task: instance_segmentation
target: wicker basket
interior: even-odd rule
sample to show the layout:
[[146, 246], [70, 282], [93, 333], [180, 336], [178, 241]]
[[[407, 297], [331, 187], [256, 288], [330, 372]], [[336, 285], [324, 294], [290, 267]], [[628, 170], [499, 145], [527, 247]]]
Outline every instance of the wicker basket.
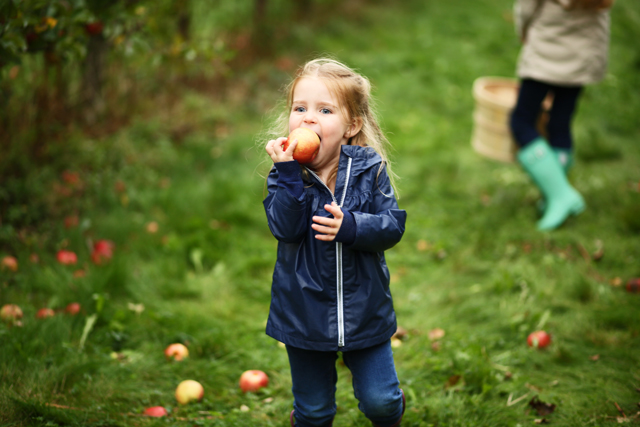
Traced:
[[514, 162], [518, 148], [513, 139], [509, 124], [509, 116], [516, 103], [519, 86], [518, 81], [514, 79], [495, 77], [480, 77], [473, 82], [473, 94], [475, 101], [475, 110], [473, 114], [474, 126], [471, 143], [474, 150], [480, 154], [489, 158], [505, 162]]

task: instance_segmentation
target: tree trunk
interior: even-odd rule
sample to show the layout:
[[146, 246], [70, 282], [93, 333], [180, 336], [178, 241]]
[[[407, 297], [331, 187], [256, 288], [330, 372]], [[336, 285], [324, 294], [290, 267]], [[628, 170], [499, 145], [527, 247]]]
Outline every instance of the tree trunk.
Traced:
[[85, 59], [81, 87], [81, 107], [85, 122], [90, 125], [96, 123], [97, 119], [105, 111], [105, 102], [103, 96], [105, 62], [108, 46], [106, 41], [102, 34], [90, 36], [87, 48], [87, 55]]
[[256, 55], [262, 57], [267, 56], [271, 51], [272, 46], [267, 19], [267, 0], [255, 0], [254, 19], [254, 30], [252, 36], [252, 49]]

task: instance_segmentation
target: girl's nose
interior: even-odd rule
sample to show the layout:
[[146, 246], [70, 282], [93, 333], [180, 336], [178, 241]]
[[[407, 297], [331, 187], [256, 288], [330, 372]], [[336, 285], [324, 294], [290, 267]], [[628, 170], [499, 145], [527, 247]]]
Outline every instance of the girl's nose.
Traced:
[[314, 112], [312, 111], [307, 111], [305, 114], [303, 119], [305, 123], [317, 123], [317, 119]]

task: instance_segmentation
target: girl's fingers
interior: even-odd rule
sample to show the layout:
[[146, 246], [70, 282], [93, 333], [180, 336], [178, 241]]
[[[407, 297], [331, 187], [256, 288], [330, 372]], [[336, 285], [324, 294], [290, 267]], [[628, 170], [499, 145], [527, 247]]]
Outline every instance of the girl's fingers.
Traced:
[[322, 233], [326, 235], [333, 235], [337, 234], [338, 229], [334, 227], [327, 227], [316, 224], [313, 224], [312, 227], [316, 232]]
[[329, 242], [334, 240], [336, 236], [332, 235], [328, 235], [320, 234], [322, 235], [317, 235], [314, 237], [318, 240], [325, 241]]
[[344, 215], [340, 207], [334, 202], [332, 202], [331, 205], [327, 204], [324, 207], [326, 211], [327, 211], [333, 215], [335, 219], [341, 220], [342, 219]]
[[[286, 151], [283, 152], [288, 155], [293, 156], [293, 152], [295, 149], [298, 143], [298, 139], [294, 139], [289, 145]], [[286, 138], [285, 139], [286, 141]]]

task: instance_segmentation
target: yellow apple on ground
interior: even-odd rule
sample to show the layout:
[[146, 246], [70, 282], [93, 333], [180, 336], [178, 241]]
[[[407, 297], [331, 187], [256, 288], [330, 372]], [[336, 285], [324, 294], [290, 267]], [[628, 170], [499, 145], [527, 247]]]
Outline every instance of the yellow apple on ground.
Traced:
[[166, 416], [168, 413], [166, 409], [164, 407], [160, 406], [153, 406], [155, 407], [151, 407], [147, 408], [144, 412], [144, 415], [152, 417], [159, 417]]
[[178, 402], [183, 405], [188, 403], [192, 401], [198, 401], [202, 399], [204, 395], [204, 389], [202, 385], [198, 382], [194, 380], [184, 380], [177, 387], [175, 392], [175, 396]]
[[10, 323], [17, 321], [23, 317], [23, 313], [20, 307], [14, 304], [5, 304], [0, 310], [0, 320]]
[[320, 147], [320, 140], [317, 134], [310, 129], [300, 127], [292, 131], [283, 145], [283, 150], [286, 150], [294, 140], [298, 141], [297, 145], [293, 153], [293, 158], [301, 164], [306, 164], [312, 162], [317, 155]]
[[269, 382], [268, 376], [262, 371], [258, 370], [248, 370], [243, 373], [240, 378], [239, 383], [240, 388], [244, 392], [255, 392], [262, 388], [267, 386]]
[[175, 343], [170, 345], [165, 349], [164, 353], [166, 358], [170, 360], [180, 361], [189, 356], [189, 352], [186, 346], [180, 343]]

